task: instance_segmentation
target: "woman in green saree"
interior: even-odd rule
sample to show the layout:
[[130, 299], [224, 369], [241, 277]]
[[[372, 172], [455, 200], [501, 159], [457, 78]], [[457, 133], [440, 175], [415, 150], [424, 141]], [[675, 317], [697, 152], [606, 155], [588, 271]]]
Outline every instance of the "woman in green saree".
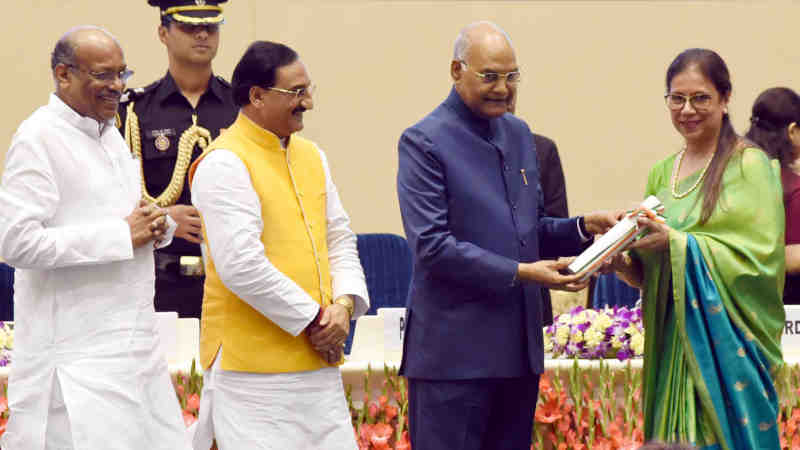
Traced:
[[656, 195], [665, 206], [666, 224], [645, 218], [639, 224], [649, 229], [648, 235], [633, 244], [631, 252], [617, 256], [610, 265], [622, 279], [643, 290], [643, 309], [646, 334], [644, 368], [645, 439], [687, 443], [707, 449], [779, 449], [777, 417], [779, 406], [771, 375], [782, 363], [780, 340], [785, 315], [781, 299], [784, 280], [784, 215], [779, 169], [762, 151], [735, 134], [726, 109], [731, 92], [730, 76], [724, 61], [712, 50], [690, 49], [679, 54], [667, 70], [665, 98], [674, 127], [686, 140], [682, 150], [656, 164], [650, 171], [645, 196]]

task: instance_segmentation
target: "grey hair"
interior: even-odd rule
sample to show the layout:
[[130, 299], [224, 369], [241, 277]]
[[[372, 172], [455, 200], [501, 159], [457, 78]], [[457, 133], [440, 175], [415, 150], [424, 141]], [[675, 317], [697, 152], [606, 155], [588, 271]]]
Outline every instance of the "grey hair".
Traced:
[[478, 21], [470, 24], [461, 29], [455, 41], [453, 55], [453, 59], [459, 61], [464, 61], [472, 43], [471, 41], [470, 32], [476, 28], [483, 26], [488, 26], [503, 35], [509, 44], [513, 49], [513, 45], [510, 36], [501, 28], [493, 22], [485, 21]]
[[107, 35], [121, 48], [119, 41], [109, 32], [103, 28], [92, 25], [81, 25], [73, 28], [67, 31], [57, 42], [51, 54], [51, 69], [54, 70], [60, 63], [72, 67], [77, 66], [76, 53], [77, 46], [74, 41], [74, 34], [80, 31], [91, 30], [100, 31]]

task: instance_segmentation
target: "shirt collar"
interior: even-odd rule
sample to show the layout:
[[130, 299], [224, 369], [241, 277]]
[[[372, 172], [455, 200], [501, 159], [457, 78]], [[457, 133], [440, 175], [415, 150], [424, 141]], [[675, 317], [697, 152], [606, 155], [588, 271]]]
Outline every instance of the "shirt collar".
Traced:
[[98, 138], [110, 129], [114, 128], [115, 118], [104, 122], [100, 122], [92, 118], [80, 114], [67, 104], [59, 97], [55, 93], [51, 93], [48, 105], [48, 108], [52, 111], [59, 117], [91, 137]]
[[443, 104], [450, 108], [472, 128], [487, 140], [491, 138], [492, 134], [492, 122], [497, 121], [494, 119], [486, 119], [475, 114], [464, 102], [460, 95], [453, 86], [449, 95]]
[[[180, 92], [174, 79], [168, 70], [157, 89], [155, 100], [159, 104], [169, 97], [174, 94], [182, 95]], [[224, 97], [223, 87], [217, 77], [212, 73], [206, 93], [211, 92], [215, 97], [221, 101]]]

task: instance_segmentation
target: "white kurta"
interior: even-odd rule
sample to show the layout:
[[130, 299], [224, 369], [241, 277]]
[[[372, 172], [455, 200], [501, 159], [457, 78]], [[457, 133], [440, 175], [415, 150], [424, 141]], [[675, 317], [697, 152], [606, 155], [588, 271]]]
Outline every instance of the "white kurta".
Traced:
[[[215, 434], [220, 450], [244, 448], [257, 449], [304, 449], [353, 450], [356, 446], [338, 367], [314, 371], [273, 374], [246, 373], [221, 370], [218, 357], [211, 369], [205, 373], [200, 418], [194, 444], [196, 450], [208, 450], [211, 436]], [[218, 149], [205, 157], [196, 171], [192, 185], [192, 201], [202, 213], [208, 239], [208, 247], [220, 277], [229, 289], [287, 332], [295, 336], [302, 332], [316, 315], [319, 307], [315, 301], [293, 281], [274, 266], [266, 256], [260, 237], [264, 226], [259, 199], [250, 181], [250, 175], [245, 165], [233, 152]], [[365, 279], [358, 256], [355, 237], [333, 181], [324, 153], [320, 150], [326, 181], [327, 203], [327, 240], [334, 299], [346, 294], [353, 295], [355, 301], [354, 320], [370, 308]]]
[[13, 138], [0, 187], [0, 256], [15, 268], [15, 346], [9, 383], [10, 420], [1, 445], [4, 450], [45, 450], [45, 436], [54, 433], [47, 425], [60, 391], [67, 414], [73, 448], [81, 450], [110, 449], [186, 449], [190, 446], [164, 356], [159, 348], [153, 304], [154, 288], [153, 247], [149, 244], [133, 250], [128, 223], [124, 220], [137, 205], [140, 198], [139, 168], [112, 122], [101, 125], [96, 121], [79, 115], [55, 95], [21, 124]]

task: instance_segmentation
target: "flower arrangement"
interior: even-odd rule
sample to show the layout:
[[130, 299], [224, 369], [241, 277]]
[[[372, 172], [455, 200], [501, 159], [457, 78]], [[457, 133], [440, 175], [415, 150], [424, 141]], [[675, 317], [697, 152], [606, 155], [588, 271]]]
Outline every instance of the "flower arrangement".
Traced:
[[10, 364], [11, 360], [11, 351], [13, 347], [14, 337], [13, 322], [4, 322], [0, 321], [0, 367], [4, 367]]
[[543, 374], [540, 379], [539, 398], [535, 414], [531, 450], [556, 449], [560, 450], [617, 449], [632, 450], [637, 449], [644, 443], [641, 397], [641, 371], [632, 369], [629, 362], [624, 370], [614, 372], [606, 365], [601, 362], [599, 369], [583, 370], [576, 360], [570, 369], [558, 369]]
[[640, 305], [630, 309], [626, 307], [617, 307], [598, 310], [588, 309], [578, 306], [567, 312], [556, 317], [553, 324], [544, 328], [544, 351], [555, 357], [568, 357], [586, 359], [616, 358], [622, 361], [635, 357], [641, 357], [644, 349], [644, 331]]
[[411, 450], [410, 439], [408, 433], [408, 395], [406, 378], [398, 376], [396, 369], [390, 369], [384, 364], [382, 385], [376, 400], [371, 400], [370, 396], [375, 393], [370, 390], [369, 381], [371, 370], [369, 365], [364, 377], [364, 397], [360, 408], [353, 403], [351, 384], [346, 387], [346, 396], [350, 411], [355, 435], [359, 450]]
[[178, 372], [172, 375], [172, 380], [181, 409], [185, 425], [188, 427], [195, 423], [199, 415], [200, 397], [202, 391], [203, 379], [201, 374], [197, 372], [195, 362], [193, 359], [189, 374], [185, 374]]
[[[531, 450], [598, 450], [637, 449], [643, 441], [643, 423], [641, 398], [642, 372], [628, 365], [624, 370], [613, 371], [601, 361], [599, 369], [582, 369], [575, 360], [571, 368], [548, 371], [540, 377], [539, 398], [534, 419]], [[408, 432], [408, 400], [406, 379], [397, 375], [395, 370], [384, 367], [384, 379], [379, 390], [371, 391], [369, 386], [370, 370], [365, 373], [363, 404], [355, 404], [352, 399], [352, 385], [346, 385], [346, 393], [359, 450], [411, 450]], [[776, 389], [780, 399], [778, 420], [781, 450], [794, 450], [800, 448], [800, 365], [784, 365], [775, 374]], [[203, 378], [193, 367], [189, 374], [175, 373], [173, 380], [187, 427], [196, 421]], [[10, 413], [7, 400], [7, 379], [0, 382], [0, 436], [5, 432]], [[375, 400], [371, 399], [373, 393], [378, 394]]]

